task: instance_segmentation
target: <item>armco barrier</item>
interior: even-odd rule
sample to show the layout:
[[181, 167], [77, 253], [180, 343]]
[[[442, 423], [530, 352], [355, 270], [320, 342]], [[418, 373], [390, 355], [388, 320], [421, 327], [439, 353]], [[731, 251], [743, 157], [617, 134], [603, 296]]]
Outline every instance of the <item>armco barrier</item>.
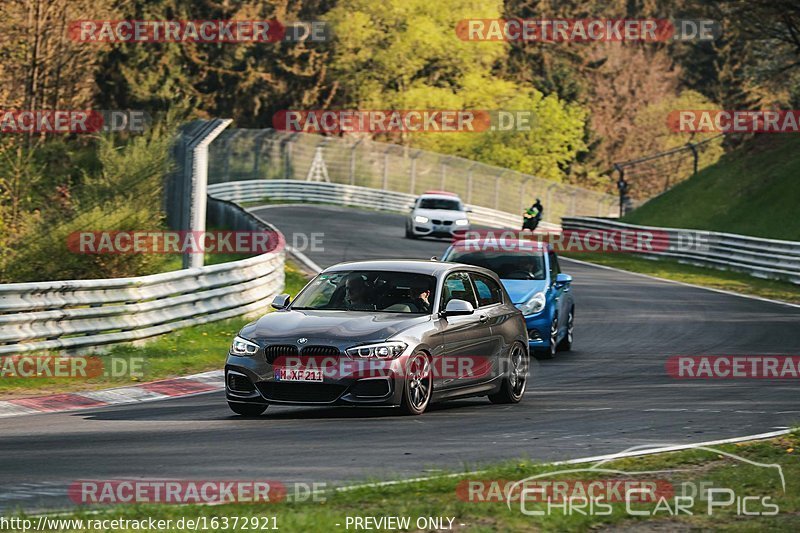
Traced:
[[731, 270], [743, 272], [755, 277], [785, 280], [794, 283], [800, 284], [800, 242], [766, 239], [733, 234], [707, 231], [643, 226], [622, 223], [612, 220], [584, 217], [563, 217], [561, 227], [565, 230], [616, 230], [651, 231], [667, 241], [664, 246], [655, 246], [657, 251], [650, 251], [646, 255], [655, 257], [667, 257], [685, 263], [725, 270]]
[[[266, 200], [273, 200], [299, 202], [314, 202], [362, 207], [379, 210], [407, 213], [417, 196], [411, 194], [335, 183], [294, 180], [247, 180], [233, 182], [215, 183], [208, 186], [209, 195], [216, 198], [238, 202], [254, 202]], [[471, 210], [469, 217], [472, 224], [519, 229], [522, 223], [522, 216], [473, 205], [467, 205]], [[558, 229], [557, 225], [543, 222], [540, 226], [545, 229]]]
[[[166, 333], [180, 328], [258, 312], [266, 309], [273, 296], [283, 290], [285, 252], [281, 235], [277, 250], [243, 260], [140, 277], [97, 280], [82, 280], [5, 284], [0, 286], [0, 355], [4, 355], [42, 350], [75, 351], [114, 343], [132, 341]], [[223, 223], [233, 229], [256, 231], [278, 231], [232, 203], [210, 199], [208, 207], [211, 223]]]

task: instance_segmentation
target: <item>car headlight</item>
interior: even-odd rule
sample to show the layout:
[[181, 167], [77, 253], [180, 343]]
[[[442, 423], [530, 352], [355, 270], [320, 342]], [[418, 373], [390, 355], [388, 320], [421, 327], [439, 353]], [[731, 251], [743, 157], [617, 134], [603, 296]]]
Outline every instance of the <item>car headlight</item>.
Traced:
[[415, 222], [417, 223], [421, 223], [423, 224], [428, 222], [429, 220], [429, 218], [424, 216], [417, 215], [416, 217], [415, 215]]
[[366, 358], [393, 359], [398, 357], [404, 352], [407, 347], [406, 343], [398, 342], [387, 342], [353, 347], [346, 350], [347, 355], [353, 358]]
[[252, 342], [242, 338], [237, 335], [234, 339], [230, 349], [230, 353], [235, 355], [244, 356], [249, 356], [254, 354], [258, 351], [259, 347], [258, 345]]
[[469, 225], [469, 223], [468, 219], [459, 219], [455, 221], [455, 225], [460, 226], [465, 226]]
[[530, 300], [522, 304], [517, 305], [518, 309], [525, 315], [535, 314], [543, 310], [546, 302], [545, 292], [536, 292]]

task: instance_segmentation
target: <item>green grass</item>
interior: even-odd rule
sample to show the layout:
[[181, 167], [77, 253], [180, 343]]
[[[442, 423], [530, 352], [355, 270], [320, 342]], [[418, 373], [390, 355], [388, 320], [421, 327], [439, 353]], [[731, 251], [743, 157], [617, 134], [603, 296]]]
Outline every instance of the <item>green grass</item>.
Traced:
[[[528, 508], [545, 512], [543, 516], [522, 515], [518, 502], [509, 509], [504, 502], [474, 502], [458, 497], [459, 482], [467, 480], [504, 480], [512, 482], [531, 476], [571, 468], [584, 468], [591, 465], [560, 467], [524, 461], [507, 462], [487, 467], [479, 474], [462, 474], [423, 481], [342, 491], [328, 490], [316, 501], [288, 501], [264, 504], [230, 504], [210, 507], [191, 505], [119, 505], [115, 507], [84, 508], [58, 516], [62, 518], [134, 518], [177, 519], [181, 517], [276, 517], [279, 530], [310, 532], [344, 531], [347, 517], [409, 516], [413, 524], [420, 517], [454, 517], [454, 530], [474, 532], [509, 531], [583, 531], [594, 529], [631, 527], [662, 531], [695, 529], [737, 531], [797, 531], [800, 527], [800, 436], [796, 431], [787, 435], [764, 441], [715, 446], [713, 451], [691, 450], [614, 461], [603, 466], [628, 472], [668, 471], [664, 473], [631, 475], [584, 472], [546, 476], [545, 480], [626, 480], [658, 479], [670, 484], [680, 496], [684, 483], [732, 489], [737, 497], [754, 497], [749, 506], [750, 510], [763, 510], [761, 498], [769, 498], [767, 502], [779, 506], [776, 516], [737, 516], [735, 505], [714, 509], [712, 516], [707, 513], [707, 500], [697, 497], [687, 509], [693, 514], [670, 515], [662, 504], [657, 513], [655, 503], [633, 504], [632, 509], [656, 514], [645, 518], [627, 514], [624, 502], [613, 503], [611, 514], [603, 516], [573, 512], [569, 514], [558, 508], [547, 509], [544, 503], [530, 503]], [[776, 469], [760, 467], [716, 452], [726, 452], [754, 462], [781, 465], [786, 482], [785, 493]], [[668, 493], [664, 496], [671, 510], [675, 508], [673, 494]], [[107, 531], [129, 531], [111, 528]], [[172, 527], [163, 531], [179, 531]]]
[[800, 240], [800, 223], [798, 219], [798, 204], [800, 200], [800, 134], [765, 135], [759, 136], [723, 157], [720, 161], [647, 203], [627, 216], [622, 220], [635, 224], [710, 230], [785, 240]]
[[[111, 359], [144, 359], [141, 376], [101, 376], [85, 379], [55, 378], [16, 378], [0, 377], [0, 399], [5, 399], [82, 390], [94, 390], [129, 385], [136, 382], [169, 378], [222, 368], [232, 337], [251, 319], [238, 318], [180, 329], [148, 341], [142, 345], [124, 344], [111, 347], [107, 353], [98, 356], [103, 360], [104, 368], [111, 368]], [[295, 296], [309, 279], [288, 261], [285, 271], [285, 291]]]
[[697, 285], [794, 303], [800, 303], [800, 285], [774, 280], [755, 278], [743, 273], [718, 270], [683, 264], [673, 260], [662, 259], [654, 260], [630, 254], [573, 253], [561, 253], [565, 257], [618, 268], [624, 270]]

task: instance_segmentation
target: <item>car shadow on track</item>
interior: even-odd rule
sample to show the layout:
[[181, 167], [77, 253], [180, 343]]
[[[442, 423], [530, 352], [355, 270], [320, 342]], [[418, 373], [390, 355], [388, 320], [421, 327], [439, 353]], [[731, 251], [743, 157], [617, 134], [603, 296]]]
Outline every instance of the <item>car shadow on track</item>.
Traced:
[[[246, 418], [257, 419], [287, 420], [304, 419], [337, 419], [398, 418], [415, 418], [404, 414], [397, 408], [378, 408], [348, 407], [297, 407], [276, 412], [269, 409], [262, 415], [255, 417], [242, 417], [232, 416], [231, 419], [242, 419]], [[492, 407], [488, 402], [480, 399], [469, 399], [438, 403], [430, 406], [422, 416], [430, 415], [439, 412], [449, 412], [460, 409], [479, 406]]]
[[[72, 413], [72, 416], [78, 416], [88, 420], [109, 421], [192, 421], [215, 421], [228, 420], [232, 421], [263, 420], [321, 420], [386, 418], [413, 419], [417, 417], [404, 416], [398, 408], [371, 408], [339, 406], [333, 407], [306, 407], [272, 406], [262, 415], [251, 417], [233, 415], [223, 401], [219, 403], [187, 404], [166, 406], [154, 403], [137, 406], [127, 406], [119, 408], [106, 408], [96, 411], [84, 411]], [[487, 400], [479, 398], [456, 400], [431, 405], [423, 416], [434, 416], [438, 413], [449, 413], [476, 407], [490, 409], [501, 409], [506, 406], [492, 406]]]

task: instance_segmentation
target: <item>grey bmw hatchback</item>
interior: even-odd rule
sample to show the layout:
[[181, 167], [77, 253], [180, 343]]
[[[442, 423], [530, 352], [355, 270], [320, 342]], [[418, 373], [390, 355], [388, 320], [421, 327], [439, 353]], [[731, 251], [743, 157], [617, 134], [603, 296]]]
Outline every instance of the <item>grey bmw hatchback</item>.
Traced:
[[225, 367], [226, 398], [231, 409], [239, 415], [258, 416], [271, 404], [318, 406], [336, 405], [398, 407], [406, 414], [421, 415], [431, 403], [455, 398], [487, 396], [492, 403], [518, 403], [524, 395], [528, 376], [529, 346], [524, 317], [511, 301], [496, 275], [488, 269], [461, 264], [431, 261], [387, 260], [342, 263], [328, 268], [312, 279], [293, 301], [285, 294], [276, 296], [271, 306], [278, 310], [244, 326], [232, 342]]

